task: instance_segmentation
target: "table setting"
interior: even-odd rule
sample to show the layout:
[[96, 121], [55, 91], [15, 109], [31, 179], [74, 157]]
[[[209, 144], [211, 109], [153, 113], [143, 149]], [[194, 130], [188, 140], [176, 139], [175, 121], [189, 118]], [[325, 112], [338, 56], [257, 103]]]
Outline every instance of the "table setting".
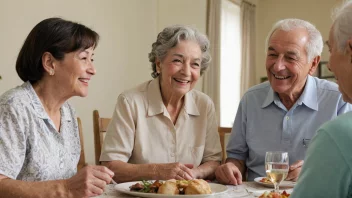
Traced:
[[[235, 186], [233, 185], [225, 185], [214, 182], [209, 182], [208, 184], [211, 190], [211, 194], [197, 194], [171, 195], [151, 193], [136, 191], [131, 191], [130, 188], [137, 183], [145, 183], [145, 181], [139, 181], [120, 183], [114, 183], [107, 186], [103, 194], [96, 198], [113, 198], [136, 197], [151, 197], [174, 198], [199, 198], [208, 197], [227, 198], [240, 197], [247, 198], [258, 197], [267, 192], [275, 192], [280, 194], [284, 191], [290, 195], [296, 182], [288, 181], [284, 180], [288, 174], [289, 168], [288, 152], [275, 151], [273, 152], [266, 152], [265, 161], [265, 168], [267, 177], [258, 177], [253, 180], [255, 181], [248, 182], [244, 182], [240, 185]], [[151, 185], [154, 181], [150, 181]]]

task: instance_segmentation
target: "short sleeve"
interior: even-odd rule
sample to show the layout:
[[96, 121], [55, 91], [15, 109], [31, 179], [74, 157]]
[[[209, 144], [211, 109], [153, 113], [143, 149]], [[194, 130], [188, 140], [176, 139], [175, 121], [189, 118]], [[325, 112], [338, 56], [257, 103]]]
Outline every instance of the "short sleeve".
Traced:
[[131, 157], [134, 146], [135, 124], [132, 113], [131, 107], [127, 99], [124, 95], [119, 95], [116, 106], [113, 114], [112, 119], [108, 126], [107, 133], [104, 139], [101, 156], [100, 157], [100, 161], [107, 161], [120, 160], [124, 162], [128, 162], [129, 158]]
[[20, 117], [20, 112], [15, 110], [16, 109], [9, 105], [0, 105], [0, 174], [1, 174], [10, 178], [15, 179], [19, 173], [24, 163], [26, 152], [26, 139], [24, 131], [24, 124]]
[[215, 108], [213, 102], [210, 100], [209, 102], [207, 116], [207, 132], [205, 144], [204, 153], [203, 157], [202, 162], [203, 163], [207, 161], [221, 161], [221, 156], [222, 152], [219, 135], [218, 131], [218, 127], [216, 117]]
[[229, 158], [241, 160], [246, 160], [248, 156], [248, 146], [246, 140], [246, 124], [247, 117], [246, 119], [245, 105], [245, 101], [246, 100], [242, 99], [239, 105], [232, 130], [226, 149], [227, 153], [227, 158]]

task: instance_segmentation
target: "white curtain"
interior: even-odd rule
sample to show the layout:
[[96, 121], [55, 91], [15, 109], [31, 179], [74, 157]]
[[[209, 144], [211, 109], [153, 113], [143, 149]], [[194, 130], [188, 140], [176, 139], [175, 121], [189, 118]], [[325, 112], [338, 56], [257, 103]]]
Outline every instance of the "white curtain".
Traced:
[[215, 106], [218, 122], [220, 124], [220, 45], [221, 37], [220, 39], [221, 29], [221, 19], [220, 21], [221, 13], [221, 0], [208, 0], [207, 11], [207, 34], [210, 41], [210, 51], [212, 59], [211, 63], [208, 68], [203, 77], [203, 92], [209, 96], [213, 101]]
[[241, 78], [241, 96], [252, 86], [256, 85], [256, 79], [255, 50], [255, 41], [256, 37], [255, 32], [255, 21], [256, 9], [254, 5], [246, 1], [241, 1], [241, 23], [242, 35], [241, 33], [242, 41], [242, 55]]

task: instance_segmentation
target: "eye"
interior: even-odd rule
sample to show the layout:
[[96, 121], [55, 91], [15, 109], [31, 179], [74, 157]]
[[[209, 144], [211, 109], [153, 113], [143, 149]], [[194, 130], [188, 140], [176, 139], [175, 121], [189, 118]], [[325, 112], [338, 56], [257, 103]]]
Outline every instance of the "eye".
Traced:
[[179, 59], [175, 59], [171, 62], [177, 62], [181, 63], [183, 62]]
[[94, 62], [94, 59], [91, 59], [91, 62]]
[[193, 63], [194, 66], [199, 67], [201, 65], [198, 63]]
[[296, 58], [294, 57], [288, 57], [290, 56], [286, 57], [286, 59], [288, 59], [290, 61], [296, 60]]
[[278, 57], [277, 56], [276, 54], [268, 54], [268, 56], [274, 57]]

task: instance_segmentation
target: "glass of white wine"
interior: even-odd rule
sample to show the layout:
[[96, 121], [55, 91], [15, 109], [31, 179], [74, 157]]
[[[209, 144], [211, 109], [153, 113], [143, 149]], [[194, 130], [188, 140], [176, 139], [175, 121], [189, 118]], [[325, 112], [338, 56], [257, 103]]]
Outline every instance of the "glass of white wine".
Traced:
[[274, 185], [274, 192], [279, 192], [279, 186], [281, 182], [285, 179], [288, 173], [289, 169], [289, 160], [288, 153], [286, 152], [276, 151], [274, 152], [266, 152], [265, 161], [265, 167], [267, 176], [271, 181]]

